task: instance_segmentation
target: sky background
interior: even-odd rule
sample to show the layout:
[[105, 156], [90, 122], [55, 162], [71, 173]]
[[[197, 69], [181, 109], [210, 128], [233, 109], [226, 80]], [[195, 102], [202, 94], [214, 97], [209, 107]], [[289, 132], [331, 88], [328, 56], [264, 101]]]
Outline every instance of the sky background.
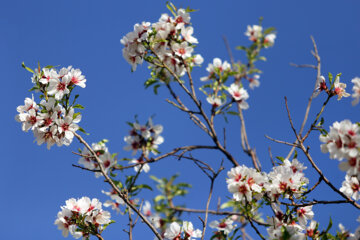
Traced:
[[[79, 102], [86, 107], [82, 112], [83, 118], [80, 125], [91, 134], [84, 138], [90, 143], [106, 138], [110, 140], [108, 146], [111, 153], [118, 152], [120, 157], [131, 157], [130, 153], [122, 150], [125, 145], [123, 139], [129, 129], [125, 122], [132, 121], [137, 113], [140, 121], [145, 122], [149, 116], [155, 114], [154, 123], [163, 124], [165, 143], [158, 149], [164, 153], [178, 146], [210, 143], [209, 139], [190, 121], [186, 114], [180, 112], [164, 101], [169, 96], [165, 88], [160, 88], [157, 97], [151, 89], [145, 90], [142, 83], [150, 76], [146, 64], [139, 66], [137, 72], [131, 73], [130, 66], [122, 57], [122, 46], [119, 41], [125, 34], [132, 30], [134, 24], [143, 21], [156, 22], [162, 13], [168, 12], [164, 1], [125, 1], [109, 0], [103, 1], [83, 0], [41, 1], [14, 0], [2, 1], [0, 9], [0, 71], [3, 75], [0, 99], [2, 103], [0, 150], [2, 154], [2, 173], [0, 177], [2, 216], [0, 223], [2, 227], [1, 239], [63, 239], [60, 232], [53, 223], [60, 208], [68, 198], [87, 196], [106, 202], [106, 197], [100, 190], [109, 190], [107, 184], [90, 173], [71, 166], [78, 161], [78, 157], [70, 153], [82, 146], [75, 140], [69, 147], [52, 147], [49, 152], [44, 145], [38, 147], [31, 132], [22, 133], [20, 124], [15, 121], [16, 107], [24, 104], [25, 97], [30, 97], [31, 75], [21, 67], [21, 61], [33, 69], [39, 61], [42, 65], [74, 66], [81, 69], [87, 80], [87, 88], [77, 90], [80, 95]], [[200, 41], [195, 53], [201, 53], [205, 60], [202, 68], [196, 68], [193, 73], [196, 88], [200, 87], [199, 77], [207, 75], [206, 66], [215, 57], [229, 60], [222, 38], [226, 36], [232, 48], [250, 43], [244, 35], [247, 25], [257, 24], [260, 16], [264, 16], [263, 27], [275, 26], [278, 32], [275, 46], [263, 52], [269, 61], [257, 65], [263, 71], [260, 88], [249, 92], [249, 109], [244, 112], [250, 144], [256, 149], [264, 170], [269, 172], [271, 168], [268, 151], [270, 145], [274, 156], [286, 156], [290, 148], [268, 141], [263, 134], [291, 142], [295, 139], [288, 122], [283, 99], [287, 96], [295, 124], [299, 127], [303, 118], [308, 98], [312, 91], [316, 74], [313, 69], [300, 69], [289, 66], [290, 62], [315, 64], [310, 51], [312, 47], [310, 35], [315, 36], [322, 62], [322, 74], [342, 72], [341, 80], [348, 85], [347, 91], [351, 92], [351, 79], [359, 75], [360, 1], [310, 1], [269, 1], [263, 0], [221, 1], [192, 1], [173, 1], [177, 7], [189, 7], [200, 10], [191, 14], [195, 37]], [[204, 208], [208, 192], [209, 180], [189, 161], [168, 158], [151, 166], [150, 173], [141, 175], [139, 182], [153, 184], [148, 175], [167, 177], [180, 172], [179, 181], [191, 182], [193, 186], [187, 198], [177, 201], [193, 208]], [[350, 205], [314, 206], [315, 220], [319, 220], [321, 229], [326, 228], [330, 216], [336, 225], [341, 222], [353, 232], [357, 226], [356, 219], [360, 212]], [[325, 174], [339, 188], [345, 176], [338, 168], [338, 162], [321, 153], [317, 133], [312, 133], [308, 141], [310, 152]], [[350, 98], [340, 101], [332, 100], [324, 115], [326, 128], [334, 122], [346, 119], [359, 122], [359, 106], [352, 107]], [[241, 150], [238, 118], [230, 117], [227, 127], [228, 149], [239, 162], [250, 166], [250, 160]], [[127, 237], [122, 229], [127, 228], [121, 216], [111, 212], [117, 223], [109, 227], [104, 234], [104, 239], [123, 239]], [[224, 201], [229, 195], [225, 184], [226, 171], [232, 166], [225, 161], [226, 170], [222, 172], [216, 184], [211, 207], [215, 209], [218, 196]], [[320, 200], [336, 200], [340, 198], [325, 185], [321, 185], [311, 197]], [[212, 152], [195, 152], [195, 156], [218, 167], [223, 156]], [[134, 239], [153, 239], [150, 230], [138, 223], [134, 231]], [[299, 160], [309, 166], [305, 173], [312, 187], [318, 177], [303, 155], [299, 154]], [[320, 96], [315, 99], [310, 113], [309, 122], [314, 118], [326, 96]], [[196, 215], [183, 214], [183, 220], [193, 220], [195, 227], [200, 228], [201, 224]], [[146, 191], [141, 197], [149, 200], [159, 193]], [[236, 59], [244, 60], [244, 53], [233, 50]], [[225, 125], [220, 117], [216, 122], [220, 131]], [[200, 97], [205, 104], [205, 98], [199, 93]], [[220, 218], [211, 216], [210, 221]], [[257, 237], [249, 230], [252, 237]]]

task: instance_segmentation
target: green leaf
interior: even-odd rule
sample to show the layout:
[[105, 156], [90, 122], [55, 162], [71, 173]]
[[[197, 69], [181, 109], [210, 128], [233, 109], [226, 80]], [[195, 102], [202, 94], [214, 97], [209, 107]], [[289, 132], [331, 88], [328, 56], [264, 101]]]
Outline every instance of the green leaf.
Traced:
[[34, 73], [34, 71], [30, 68], [26, 66], [25, 65], [23, 61], [22, 63], [22, 67], [28, 71], [32, 73]]
[[30, 92], [36, 90], [40, 89], [36, 86], [35, 86], [30, 89], [29, 90]]
[[276, 158], [282, 162], [284, 162], [285, 158], [280, 156], [276, 156]]
[[156, 95], [158, 94], [158, 88], [162, 85], [158, 84], [154, 86], [153, 90]]
[[246, 52], [247, 48], [248, 47], [242, 46], [237, 46], [236, 49], [239, 50], [245, 50]]
[[198, 9], [192, 9], [189, 7], [188, 7], [184, 10], [189, 13], [199, 11]]
[[232, 207], [234, 206], [234, 202], [233, 201], [229, 201], [224, 203], [220, 206], [220, 210], [221, 209]]
[[296, 159], [298, 155], [297, 150], [295, 150], [294, 153], [293, 159]]
[[159, 195], [155, 197], [154, 200], [156, 202], [158, 202], [162, 200], [165, 200], [165, 196], [161, 195]]
[[174, 16], [175, 18], [176, 16], [176, 12], [175, 14], [176, 10], [176, 7], [169, 1], [167, 1], [166, 4], [166, 6], [169, 10]]
[[85, 131], [82, 127], [81, 128], [80, 126], [78, 130], [83, 133], [87, 135], [91, 135]]
[[327, 229], [325, 230], [326, 234], [331, 228], [333, 224], [332, 221], [331, 216], [329, 222]]
[[270, 27], [264, 30], [264, 35], [270, 34], [271, 33], [275, 31], [276, 29], [274, 27]]
[[158, 80], [151, 78], [150, 78], [144, 83], [145, 87], [146, 88], [147, 88], [152, 85], [158, 82]]
[[263, 56], [259, 56], [258, 59], [259, 60], [263, 61], [267, 61], [266, 57]]
[[77, 104], [73, 106], [73, 108], [84, 109], [84, 107], [82, 105], [78, 104]]
[[328, 76], [330, 85], [332, 85], [333, 76], [329, 71]]
[[239, 116], [239, 113], [234, 111], [228, 111], [227, 114], [232, 115]]
[[146, 184], [142, 184], [135, 186], [139, 189], [148, 189], [152, 191], [154, 190], [148, 185]]

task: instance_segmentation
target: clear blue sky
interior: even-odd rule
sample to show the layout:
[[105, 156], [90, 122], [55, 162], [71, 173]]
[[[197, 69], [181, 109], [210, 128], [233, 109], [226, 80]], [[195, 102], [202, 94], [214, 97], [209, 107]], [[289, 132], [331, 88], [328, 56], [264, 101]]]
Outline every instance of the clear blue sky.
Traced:
[[[81, 126], [92, 134], [85, 138], [91, 143], [106, 138], [110, 140], [109, 145], [110, 152], [119, 152], [119, 157], [130, 157], [129, 153], [123, 151], [123, 136], [129, 131], [125, 121], [131, 121], [136, 113], [143, 122], [151, 115], [156, 114], [154, 122], [164, 124], [165, 143], [159, 148], [162, 152], [187, 144], [205, 144], [209, 142], [205, 135], [193, 125], [186, 115], [171, 107], [163, 100], [169, 97], [164, 87], [156, 97], [151, 90], [144, 90], [143, 83], [149, 74], [145, 64], [134, 73], [130, 73], [130, 67], [122, 57], [120, 40], [137, 22], [146, 21], [155, 22], [166, 10], [165, 1], [123, 1], [113, 0], [103, 1], [83, 0], [41, 1], [14, 0], [2, 2], [0, 10], [0, 71], [2, 75], [2, 93], [0, 97], [3, 108], [0, 120], [2, 128], [0, 147], [2, 155], [2, 172], [0, 176], [2, 216], [0, 223], [2, 227], [1, 239], [62, 239], [61, 233], [53, 224], [60, 206], [69, 198], [86, 196], [107, 199], [100, 191], [109, 189], [106, 184], [90, 173], [71, 167], [79, 158], [72, 154], [80, 146], [76, 141], [69, 147], [53, 147], [49, 152], [45, 146], [37, 147], [32, 133], [22, 133], [20, 124], [15, 121], [16, 107], [23, 104], [24, 99], [31, 96], [27, 90], [31, 87], [30, 74], [21, 68], [21, 61], [34, 68], [39, 60], [42, 65], [73, 66], [82, 70], [88, 80], [86, 89], [77, 91], [81, 94], [79, 102], [85, 106]], [[299, 127], [305, 110], [307, 99], [312, 90], [316, 74], [310, 69], [296, 69], [288, 63], [312, 63], [310, 34], [315, 37], [322, 60], [323, 74], [343, 72], [342, 81], [348, 84], [350, 92], [350, 79], [359, 75], [360, 37], [360, 3], [356, 1], [268, 1], [264, 0], [224, 1], [174, 1], [175, 5], [181, 7], [189, 6], [200, 11], [191, 14], [195, 37], [201, 42], [195, 50], [205, 58], [203, 68], [194, 69], [194, 79], [206, 75], [205, 66], [215, 57], [229, 59], [221, 37], [226, 35], [232, 48], [249, 43], [244, 34], [247, 25], [257, 23], [260, 16], [264, 17], [264, 26], [275, 26], [278, 33], [275, 46], [264, 52], [269, 61], [258, 65], [264, 72], [261, 78], [261, 87], [250, 93], [250, 109], [245, 112], [250, 143], [256, 148], [265, 170], [269, 172], [270, 164], [267, 150], [270, 145], [275, 156], [285, 156], [289, 148], [272, 143], [264, 138], [264, 134], [291, 142], [294, 138], [287, 120], [283, 99], [287, 95], [294, 120]], [[181, 181], [192, 181], [193, 187], [186, 201], [189, 207], [204, 207], [208, 190], [208, 179], [190, 162], [167, 159], [160, 163], [153, 165], [150, 173], [160, 177], [179, 172]], [[314, 220], [320, 220], [322, 229], [326, 227], [329, 216], [333, 218], [336, 226], [340, 222], [353, 231], [356, 227], [355, 220], [360, 212], [351, 206], [316, 206]], [[337, 169], [338, 162], [321, 153], [316, 132], [309, 140], [312, 155], [337, 187], [341, 186], [345, 173]], [[359, 121], [359, 106], [352, 107], [348, 98], [340, 102], [332, 101], [325, 113], [325, 126], [344, 119]], [[238, 119], [232, 117], [228, 126], [228, 148], [240, 162], [250, 165], [250, 160], [241, 152]], [[126, 227], [120, 216], [113, 214], [117, 223], [107, 229], [104, 239], [120, 239], [126, 237], [122, 229]], [[215, 207], [217, 196], [226, 197], [225, 170], [216, 184], [216, 194], [211, 204]], [[323, 186], [313, 197], [319, 200], [337, 200], [339, 196], [329, 193], [328, 186]], [[135, 229], [135, 239], [152, 239], [150, 232], [138, 224]], [[197, 156], [214, 164], [219, 164], [222, 154], [199, 154]], [[309, 167], [306, 174], [314, 184], [317, 176], [301, 153], [298, 158]], [[310, 116], [312, 120], [324, 99], [318, 97], [315, 101]], [[184, 219], [192, 219], [196, 227], [202, 226], [196, 217], [184, 214]], [[144, 174], [139, 181], [150, 182], [148, 174]], [[144, 193], [144, 198], [151, 198], [158, 193]], [[235, 58], [243, 59], [241, 52], [234, 52]], [[200, 86], [200, 81], [196, 81], [196, 87]]]

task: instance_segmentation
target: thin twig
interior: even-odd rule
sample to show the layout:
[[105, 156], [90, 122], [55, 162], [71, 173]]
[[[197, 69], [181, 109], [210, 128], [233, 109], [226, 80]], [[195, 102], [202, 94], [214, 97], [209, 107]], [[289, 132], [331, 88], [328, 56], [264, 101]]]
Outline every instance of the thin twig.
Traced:
[[275, 139], [270, 137], [271, 136], [265, 135], [265, 137], [272, 141], [274, 141], [274, 142], [283, 144], [295, 147], [298, 147], [299, 149], [299, 146], [300, 145], [291, 143], [284, 141]]
[[[303, 121], [299, 132], [299, 135], [301, 135], [304, 129], [305, 125], [307, 121], [311, 106], [314, 95], [315, 92], [317, 87], [317, 83], [320, 78], [321, 74], [321, 61], [318, 51], [316, 43], [312, 35], [311, 38], [313, 44], [314, 50], [312, 53], [315, 58], [317, 62], [317, 66], [313, 69], [316, 69], [317, 70], [316, 79], [315, 83], [314, 88], [310, 97], [309, 98]], [[289, 159], [295, 149], [295, 147], [292, 147], [289, 153], [286, 158]]]

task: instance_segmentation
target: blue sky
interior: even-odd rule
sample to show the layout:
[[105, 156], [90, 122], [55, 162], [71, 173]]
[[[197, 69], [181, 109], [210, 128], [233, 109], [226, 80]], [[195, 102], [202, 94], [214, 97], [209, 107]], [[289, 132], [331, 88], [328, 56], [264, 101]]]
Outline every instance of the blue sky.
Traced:
[[[0, 223], [3, 227], [2, 235], [3, 239], [62, 239], [61, 232], [53, 225], [56, 215], [64, 201], [72, 197], [78, 198], [84, 196], [95, 197], [105, 201], [106, 197], [101, 194], [101, 189], [108, 190], [107, 185], [92, 174], [72, 167], [79, 158], [72, 154], [80, 146], [75, 140], [70, 147], [54, 147], [49, 151], [43, 146], [37, 146], [31, 133], [22, 133], [20, 124], [15, 121], [16, 106], [22, 105], [25, 97], [30, 97], [31, 75], [20, 66], [23, 61], [32, 68], [39, 62], [43, 65], [73, 66], [82, 70], [88, 81], [85, 89], [78, 90], [80, 103], [85, 106], [81, 126], [92, 134], [86, 137], [87, 142], [95, 142], [105, 138], [109, 139], [110, 152], [119, 152], [119, 157], [130, 157], [130, 153], [121, 150], [125, 145], [123, 138], [129, 129], [125, 122], [132, 121], [136, 113], [142, 122], [155, 113], [154, 122], [163, 125], [165, 142], [160, 149], [163, 153], [177, 146], [209, 143], [209, 139], [183, 114], [164, 101], [170, 95], [161, 87], [157, 96], [150, 90], [144, 90], [143, 83], [150, 75], [145, 64], [132, 74], [130, 67], [122, 57], [120, 39], [133, 28], [134, 24], [143, 21], [155, 22], [166, 10], [165, 1], [118, 1], [114, 0], [102, 1], [85, 0], [41, 1], [12, 0], [2, 2], [0, 10], [0, 70], [3, 75], [1, 100], [3, 108], [0, 123], [3, 127], [0, 148], [2, 155], [2, 173], [0, 177], [2, 216]], [[360, 34], [360, 17], [358, 13], [360, 6], [359, 1], [269, 1], [263, 0], [229, 1], [174, 1], [175, 6], [200, 9], [191, 15], [194, 32], [200, 43], [196, 49], [205, 59], [203, 67], [194, 69], [195, 87], [201, 86], [199, 78], [206, 75], [205, 67], [215, 57], [229, 59], [221, 36], [227, 36], [231, 47], [249, 44], [244, 34], [247, 25], [256, 24], [260, 16], [264, 17], [263, 26], [275, 26], [278, 34], [274, 48], [263, 51], [268, 61], [257, 65], [263, 71], [260, 88], [250, 92], [249, 109], [245, 113], [250, 144], [256, 148], [264, 169], [269, 172], [270, 164], [267, 148], [271, 146], [274, 157], [288, 154], [288, 147], [272, 143], [265, 139], [264, 134], [288, 141], [294, 140], [286, 114], [283, 97], [287, 95], [296, 127], [301, 124], [307, 101], [315, 82], [315, 72], [310, 69], [300, 69], [292, 67], [288, 63], [315, 63], [310, 51], [312, 47], [310, 35], [315, 36], [322, 62], [322, 74], [342, 72], [341, 80], [347, 84], [350, 91], [352, 77], [359, 76]], [[180, 201], [186, 202], [189, 207], [204, 208], [209, 181], [192, 163], [169, 158], [153, 165], [150, 173], [159, 177], [180, 173], [180, 180], [192, 182], [193, 188], [187, 198]], [[315, 206], [315, 218], [325, 228], [330, 215], [336, 225], [340, 222], [353, 231], [357, 225], [358, 211], [352, 206]], [[345, 174], [338, 169], [338, 163], [320, 152], [318, 134], [313, 132], [308, 141], [312, 155], [327, 176], [340, 188]], [[359, 121], [359, 106], [352, 107], [350, 98], [339, 101], [333, 100], [324, 114], [326, 126], [344, 119]], [[234, 116], [227, 125], [228, 148], [235, 155], [239, 162], [250, 165], [250, 160], [240, 149], [239, 122]], [[122, 229], [127, 227], [121, 216], [113, 214], [118, 223], [108, 228], [104, 239], [117, 239], [126, 237]], [[211, 207], [215, 208], [218, 195], [224, 200], [229, 194], [226, 189], [224, 170], [215, 187], [216, 191]], [[319, 200], [340, 199], [326, 186], [321, 186], [312, 197]], [[223, 156], [204, 152], [196, 156], [217, 166]], [[149, 231], [138, 223], [135, 229], [135, 239], [152, 239]], [[307, 165], [306, 174], [314, 184], [318, 177], [301, 153], [298, 159]], [[312, 120], [325, 98], [320, 95], [314, 102], [310, 116]], [[191, 216], [184, 214], [184, 219], [191, 219], [197, 227], [202, 226], [195, 215]], [[148, 174], [144, 174], [139, 181], [151, 183]], [[244, 54], [234, 51], [235, 58], [244, 60]], [[142, 196], [149, 199], [158, 193], [147, 192]], [[219, 131], [224, 125], [223, 121], [218, 119]]]

